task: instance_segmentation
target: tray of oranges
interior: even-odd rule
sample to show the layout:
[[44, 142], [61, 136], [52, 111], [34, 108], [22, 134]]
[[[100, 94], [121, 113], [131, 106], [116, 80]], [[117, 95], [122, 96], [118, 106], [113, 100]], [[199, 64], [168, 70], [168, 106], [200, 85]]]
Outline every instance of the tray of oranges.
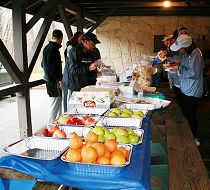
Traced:
[[69, 149], [62, 155], [61, 160], [67, 163], [71, 169], [81, 172], [100, 173], [106, 173], [115, 174], [119, 173], [125, 169], [125, 167], [129, 165], [131, 157], [132, 151], [132, 145], [121, 144], [117, 143], [115, 139], [108, 139], [103, 143], [98, 142], [98, 135], [91, 131], [84, 138], [84, 142], [81, 137], [73, 134], [69, 141]]

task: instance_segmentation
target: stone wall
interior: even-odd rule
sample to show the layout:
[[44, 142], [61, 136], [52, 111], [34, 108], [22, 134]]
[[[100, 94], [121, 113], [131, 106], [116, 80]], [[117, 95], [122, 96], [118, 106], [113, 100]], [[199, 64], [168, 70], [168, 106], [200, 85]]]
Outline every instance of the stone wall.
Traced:
[[101, 44], [97, 45], [101, 53], [102, 60], [105, 64], [110, 65], [117, 70], [118, 74], [122, 72], [128, 67], [138, 62], [139, 58], [144, 55], [148, 55], [153, 53], [154, 47], [154, 35], [165, 35], [172, 34], [174, 30], [181, 26], [185, 26], [189, 31], [194, 40], [198, 47], [202, 49], [206, 48], [210, 49], [210, 17], [186, 17], [170, 16], [161, 17], [155, 16], [149, 17], [126, 16], [124, 17], [109, 17], [97, 28], [96, 32]]

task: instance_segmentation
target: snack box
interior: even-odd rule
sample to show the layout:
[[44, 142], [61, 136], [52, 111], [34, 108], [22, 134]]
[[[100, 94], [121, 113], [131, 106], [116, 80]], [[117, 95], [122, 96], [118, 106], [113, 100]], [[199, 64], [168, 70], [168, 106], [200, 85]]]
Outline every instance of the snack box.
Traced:
[[122, 172], [125, 168], [127, 166], [130, 164], [132, 152], [132, 145], [118, 145], [118, 147], [124, 146], [129, 152], [128, 160], [127, 161], [124, 165], [120, 166], [109, 165], [95, 164], [91, 163], [75, 162], [70, 162], [65, 159], [65, 155], [67, 154], [68, 150], [62, 155], [61, 160], [67, 163], [69, 167], [73, 170], [75, 170], [81, 172], [97, 173], [101, 173], [116, 174]]
[[4, 152], [14, 155], [27, 158], [45, 160], [52, 160], [57, 158], [66, 151], [69, 145], [69, 140], [67, 139], [56, 139], [52, 138], [34, 137], [27, 137], [8, 146], [3, 149]]
[[84, 137], [88, 132], [92, 130], [92, 127], [85, 127], [71, 126], [67, 126], [63, 125], [59, 126], [55, 124], [51, 124], [53, 125], [49, 125], [46, 127], [41, 129], [34, 134], [34, 136], [47, 137], [52, 137], [52, 136], [48, 130], [51, 127], [57, 126], [59, 129], [64, 131], [67, 136], [68, 139], [68, 135], [72, 133], [76, 133], [79, 136]]

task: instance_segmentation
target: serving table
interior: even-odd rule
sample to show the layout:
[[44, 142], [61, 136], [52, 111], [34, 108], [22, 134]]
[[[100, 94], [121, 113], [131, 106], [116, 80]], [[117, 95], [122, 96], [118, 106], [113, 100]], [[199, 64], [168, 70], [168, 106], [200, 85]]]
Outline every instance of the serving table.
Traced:
[[127, 189], [150, 190], [150, 150], [151, 128], [151, 118], [152, 117], [148, 116], [143, 119], [142, 128], [145, 132], [144, 131], [144, 136], [143, 143], [139, 145], [135, 145], [132, 152], [130, 164], [119, 174], [105, 174], [97, 173], [79, 172], [71, 169], [69, 165], [61, 160], [60, 157], [54, 160], [47, 161], [45, 160], [40, 160], [25, 158], [13, 155], [10, 155], [0, 158], [0, 167], [15, 170], [43, 181], [52, 182], [66, 186], [75, 187], [81, 189], [111, 189], [115, 190], [124, 189], [129, 190]]

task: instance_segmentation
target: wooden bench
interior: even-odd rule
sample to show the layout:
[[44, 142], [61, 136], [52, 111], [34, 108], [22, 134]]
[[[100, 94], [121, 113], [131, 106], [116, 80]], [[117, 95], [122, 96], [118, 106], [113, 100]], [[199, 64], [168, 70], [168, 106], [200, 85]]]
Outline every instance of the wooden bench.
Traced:
[[169, 109], [166, 109], [164, 112], [166, 132], [167, 150], [168, 155], [169, 177], [169, 190], [210, 190], [210, 183], [207, 171], [205, 167], [198, 149], [194, 141], [192, 133], [186, 119], [182, 114], [180, 109], [178, 105], [173, 102]]

